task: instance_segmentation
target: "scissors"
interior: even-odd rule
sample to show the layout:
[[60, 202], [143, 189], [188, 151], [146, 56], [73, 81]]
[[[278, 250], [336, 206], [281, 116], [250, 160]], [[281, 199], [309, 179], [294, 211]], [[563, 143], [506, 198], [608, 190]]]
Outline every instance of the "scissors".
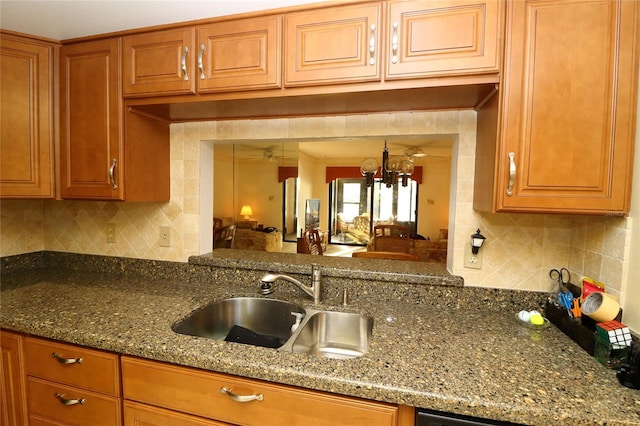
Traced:
[[565, 292], [559, 291], [557, 296], [559, 304], [564, 308], [566, 309], [570, 317], [573, 317], [573, 310], [572, 312], [574, 298], [571, 292]]
[[564, 293], [570, 292], [567, 285], [570, 281], [570, 274], [569, 270], [563, 267], [559, 269], [550, 269], [549, 276], [558, 283], [558, 288]]

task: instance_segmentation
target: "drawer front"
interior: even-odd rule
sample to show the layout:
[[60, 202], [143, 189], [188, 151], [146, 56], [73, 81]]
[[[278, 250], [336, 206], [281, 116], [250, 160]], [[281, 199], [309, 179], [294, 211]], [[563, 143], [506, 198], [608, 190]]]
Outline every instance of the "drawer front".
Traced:
[[[53, 342], [36, 338], [25, 338], [25, 358], [27, 375], [41, 378], [114, 396], [120, 396], [120, 372], [118, 355], [68, 344]], [[75, 359], [82, 362], [71, 362]]]
[[[32, 377], [28, 377], [28, 396], [29, 414], [32, 424], [37, 423], [38, 418], [46, 425], [48, 420], [70, 425], [105, 426], [121, 426], [121, 399], [99, 394], [86, 390], [58, 384]], [[69, 402], [82, 399], [83, 403], [73, 403], [65, 406], [63, 399]]]
[[179, 413], [159, 408], [128, 401], [124, 401], [124, 426], [218, 426], [231, 426], [227, 424]]
[[[123, 357], [122, 361], [124, 398], [239, 425], [264, 425], [266, 419], [277, 419], [277, 424], [296, 425], [350, 425], [389, 426], [396, 425], [398, 420], [398, 407], [394, 405], [374, 402], [247, 379], [128, 357]], [[260, 400], [255, 399], [244, 402], [237, 401], [228, 393], [221, 392], [223, 388], [244, 400], [259, 396]]]

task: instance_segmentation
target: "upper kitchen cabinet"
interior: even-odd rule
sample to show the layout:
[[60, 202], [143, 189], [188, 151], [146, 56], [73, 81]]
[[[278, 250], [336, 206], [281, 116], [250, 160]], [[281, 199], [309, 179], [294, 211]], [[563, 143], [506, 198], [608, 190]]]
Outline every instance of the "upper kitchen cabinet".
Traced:
[[123, 89], [125, 97], [156, 96], [266, 89], [281, 87], [281, 42], [282, 20], [281, 16], [266, 16], [213, 23], [196, 27], [192, 26], [127, 36], [123, 38], [123, 76], [124, 84]]
[[65, 45], [61, 48], [60, 94], [60, 189], [62, 198], [70, 199], [143, 201], [168, 201], [170, 189], [169, 174], [169, 123], [148, 118], [124, 109], [121, 85], [121, 38], [110, 38]]
[[629, 212], [630, 200], [638, 74], [638, 2], [621, 0], [596, 0], [575, 2], [530, 0], [509, 2], [507, 9], [507, 33], [503, 81], [499, 95], [490, 100], [478, 113], [478, 131], [474, 207], [481, 210], [516, 212], [536, 212], [623, 215]]
[[326, 8], [287, 14], [285, 18], [285, 87], [373, 81], [381, 81], [381, 59], [382, 3], [368, 3], [368, 4]]
[[51, 198], [55, 197], [54, 162], [54, 57], [58, 46], [52, 43], [11, 34], [0, 33], [0, 140], [0, 198]]
[[412, 0], [410, 1], [392, 1], [388, 3], [388, 25], [386, 37], [387, 42], [386, 79], [417, 78], [457, 75], [497, 73], [500, 69], [504, 3], [497, 0]]
[[194, 27], [183, 28], [153, 32], [123, 37], [123, 91], [125, 96], [151, 96], [162, 95], [191, 94], [195, 93], [195, 57], [197, 53], [194, 48], [195, 44], [195, 31]]
[[260, 17], [221, 22], [198, 27], [197, 32], [198, 53], [197, 60], [197, 85], [199, 93], [209, 93], [227, 91], [267, 89], [281, 87], [281, 64], [282, 16], [266, 16]]

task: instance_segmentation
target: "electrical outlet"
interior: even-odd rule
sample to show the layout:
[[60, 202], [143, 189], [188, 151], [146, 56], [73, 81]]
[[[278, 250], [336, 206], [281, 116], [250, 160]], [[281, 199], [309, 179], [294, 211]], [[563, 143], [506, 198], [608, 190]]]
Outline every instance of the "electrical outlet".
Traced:
[[106, 239], [107, 243], [116, 243], [116, 224], [114, 223], [107, 223], [106, 226]]
[[159, 245], [162, 247], [170, 247], [171, 243], [170, 232], [170, 227], [168, 226], [161, 226], [160, 228], [159, 241]]
[[481, 269], [482, 265], [482, 249], [476, 254], [471, 253], [471, 247], [470, 243], [466, 243], [464, 251], [464, 267], [472, 269]]

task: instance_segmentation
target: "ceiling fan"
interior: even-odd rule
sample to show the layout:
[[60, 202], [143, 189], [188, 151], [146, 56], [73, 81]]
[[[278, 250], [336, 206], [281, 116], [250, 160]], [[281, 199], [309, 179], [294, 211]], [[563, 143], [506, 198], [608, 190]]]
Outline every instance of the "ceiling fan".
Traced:
[[[411, 160], [420, 158], [443, 159], [451, 157], [450, 148], [444, 148], [440, 146], [442, 141], [438, 140], [431, 140], [421, 144], [412, 144], [390, 143], [390, 151], [394, 147], [403, 149], [403, 155]], [[443, 149], [447, 151], [443, 153]]]
[[278, 149], [282, 147], [275, 145], [266, 147], [250, 146], [246, 145], [241, 147], [242, 154], [239, 152], [238, 158], [255, 161], [264, 161], [275, 162], [281, 159], [285, 156], [278, 154]]

